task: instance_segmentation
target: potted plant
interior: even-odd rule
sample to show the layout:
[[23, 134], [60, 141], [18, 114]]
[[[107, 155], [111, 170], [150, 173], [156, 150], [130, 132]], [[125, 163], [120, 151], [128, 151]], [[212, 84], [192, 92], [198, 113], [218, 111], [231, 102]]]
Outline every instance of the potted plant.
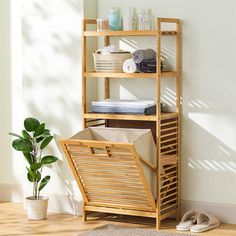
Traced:
[[12, 147], [16, 150], [22, 152], [23, 156], [27, 163], [26, 170], [27, 168], [27, 178], [33, 185], [33, 191], [32, 196], [26, 198], [26, 206], [28, 218], [34, 220], [46, 219], [48, 201], [47, 197], [40, 196], [41, 190], [46, 186], [50, 179], [49, 175], [42, 177], [43, 168], [49, 164], [56, 162], [58, 158], [52, 155], [47, 155], [43, 156], [43, 152], [54, 137], [50, 134], [50, 130], [45, 127], [45, 123], [40, 123], [37, 119], [29, 117], [24, 120], [24, 130], [22, 130], [22, 134], [20, 135], [13, 133], [8, 133], [11, 135], [18, 138], [12, 141]]

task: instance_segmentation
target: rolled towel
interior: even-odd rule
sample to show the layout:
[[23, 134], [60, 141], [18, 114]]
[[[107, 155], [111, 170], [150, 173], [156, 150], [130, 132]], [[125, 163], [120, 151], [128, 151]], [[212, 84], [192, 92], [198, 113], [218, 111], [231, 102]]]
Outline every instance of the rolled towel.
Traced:
[[138, 71], [137, 68], [137, 66], [133, 59], [133, 58], [129, 59], [128, 58], [125, 62], [124, 60], [123, 67], [123, 72], [128, 73], [134, 73]]
[[[137, 66], [138, 71], [142, 73], [156, 73], [156, 60], [150, 59], [152, 60], [144, 60], [140, 63], [136, 64]], [[163, 71], [164, 67], [164, 65], [162, 61], [161, 63], [161, 71]]]
[[135, 63], [141, 63], [143, 60], [156, 59], [156, 52], [152, 49], [145, 49], [141, 50], [137, 50], [132, 53], [133, 58]]

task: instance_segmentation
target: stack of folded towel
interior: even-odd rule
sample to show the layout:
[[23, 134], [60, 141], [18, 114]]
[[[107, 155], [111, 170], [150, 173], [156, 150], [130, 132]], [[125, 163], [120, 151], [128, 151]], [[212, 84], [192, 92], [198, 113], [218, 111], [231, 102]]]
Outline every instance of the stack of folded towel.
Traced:
[[[99, 101], [92, 101], [92, 104], [91, 111], [95, 113], [105, 113], [124, 114], [141, 114], [148, 115], [155, 114], [156, 112], [156, 101], [154, 100], [123, 100], [109, 99], [105, 99], [107, 100]], [[163, 104], [161, 104], [161, 110], [163, 110]]]
[[[156, 52], [152, 49], [143, 49], [141, 50], [137, 50], [132, 53], [133, 58], [126, 60], [123, 65], [123, 71], [127, 73], [133, 73], [137, 72], [144, 73], [155, 73], [156, 71]], [[163, 64], [161, 61], [161, 70], [163, 70]]]

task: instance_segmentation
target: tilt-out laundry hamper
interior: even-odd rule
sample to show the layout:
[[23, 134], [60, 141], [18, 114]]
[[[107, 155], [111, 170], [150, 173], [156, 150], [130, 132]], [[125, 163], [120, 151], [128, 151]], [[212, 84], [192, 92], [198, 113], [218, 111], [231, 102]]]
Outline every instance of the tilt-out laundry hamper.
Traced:
[[[86, 212], [93, 211], [133, 215], [151, 217], [155, 218], [156, 214], [156, 208], [155, 204], [156, 194], [156, 147], [150, 129], [131, 129], [117, 128], [91, 127], [83, 130], [69, 139], [61, 140], [60, 143], [66, 156], [72, 171], [77, 182], [83, 197], [83, 220], [86, 220]], [[163, 169], [163, 176], [165, 175]]]
[[149, 212], [155, 211], [155, 200], [156, 194], [155, 190], [156, 179], [155, 175], [156, 165], [156, 148], [150, 129], [130, 129], [114, 128], [94, 127], [85, 129], [75, 135], [71, 139], [61, 140], [60, 142], [69, 164], [78, 184], [84, 200], [84, 219], [86, 215], [86, 211], [93, 211], [100, 207], [109, 208], [111, 212], [122, 214], [130, 210], [142, 213], [142, 211]]

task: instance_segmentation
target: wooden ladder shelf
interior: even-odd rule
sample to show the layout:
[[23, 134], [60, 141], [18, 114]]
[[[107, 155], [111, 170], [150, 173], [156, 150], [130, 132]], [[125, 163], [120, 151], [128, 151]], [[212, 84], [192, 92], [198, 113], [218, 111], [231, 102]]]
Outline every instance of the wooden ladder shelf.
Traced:
[[[156, 172], [157, 184], [156, 189], [157, 195], [155, 200], [152, 193], [147, 183], [141, 166], [141, 162], [145, 162], [143, 158], [137, 154], [134, 145], [130, 144], [98, 141], [76, 140], [62, 140], [61, 144], [66, 155], [83, 197], [83, 220], [86, 221], [86, 212], [92, 211], [148, 217], [155, 218], [157, 230], [161, 227], [161, 222], [168, 217], [175, 215], [178, 220], [180, 213], [180, 82], [181, 74], [180, 51], [180, 20], [169, 18], [156, 18], [157, 30], [145, 31], [87, 31], [87, 25], [96, 23], [95, 19], [83, 19], [82, 46], [83, 51], [82, 66], [82, 103], [83, 127], [103, 126], [110, 127], [138, 128], [141, 124], [143, 128], [150, 128], [156, 141], [157, 153], [157, 167], [151, 166], [149, 162], [145, 164]], [[123, 73], [101, 73], [86, 70], [86, 38], [91, 36], [104, 37], [104, 45], [107, 46], [110, 42], [110, 37], [147, 36], [156, 37], [157, 49], [157, 73], [135, 73], [131, 74]], [[156, 91], [157, 111], [155, 115], [136, 115], [100, 114], [90, 113], [86, 107], [86, 80], [92, 78], [104, 78], [104, 98], [110, 98], [110, 79], [114, 78], [139, 79], [144, 79], [148, 78], [155, 79]], [[168, 36], [175, 37], [176, 41], [176, 62], [175, 71], [167, 72], [161, 72], [161, 48], [162, 36]], [[175, 79], [176, 91], [175, 99], [176, 107], [175, 112], [169, 113], [161, 113], [161, 80], [171, 76]], [[173, 24], [176, 30], [166, 31], [162, 30], [163, 24]]]

